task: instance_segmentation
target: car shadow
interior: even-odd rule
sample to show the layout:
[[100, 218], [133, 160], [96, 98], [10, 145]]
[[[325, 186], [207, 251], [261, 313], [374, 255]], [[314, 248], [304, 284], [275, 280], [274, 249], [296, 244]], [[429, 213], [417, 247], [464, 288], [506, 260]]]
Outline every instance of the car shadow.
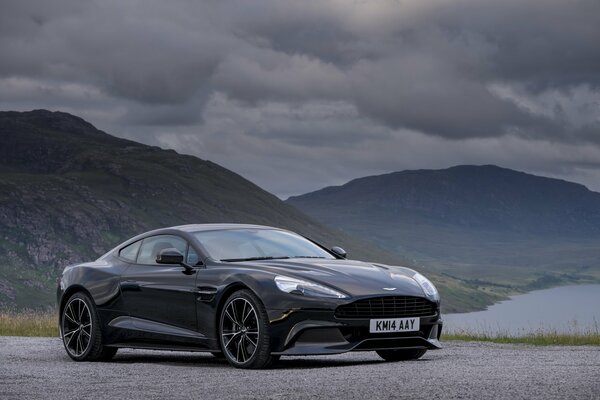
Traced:
[[157, 352], [130, 352], [124, 353], [120, 352], [108, 363], [123, 364], [145, 363], [154, 364], [159, 364], [190, 367], [194, 365], [203, 366], [227, 366], [228, 364], [224, 358], [217, 358], [209, 354], [197, 353], [179, 353], [175, 352], [166, 354]]
[[312, 358], [302, 358], [300, 359], [291, 357], [289, 358], [282, 358], [281, 360], [270, 368], [274, 370], [283, 369], [309, 369], [335, 367], [345, 367], [363, 365], [380, 364], [384, 362], [383, 360], [342, 360], [338, 359]]
[[[224, 358], [218, 358], [208, 354], [198, 353], [174, 353], [170, 354], [160, 353], [153, 354], [149, 352], [140, 353], [134, 352], [119, 353], [108, 363], [123, 364], [145, 363], [187, 367], [214, 368], [232, 368]], [[318, 368], [344, 367], [372, 365], [387, 363], [383, 360], [379, 359], [347, 359], [319, 357], [282, 357], [279, 361], [268, 369], [273, 370], [313, 369]], [[414, 361], [410, 361], [407, 363], [418, 363], [431, 361], [430, 359], [425, 358]]]

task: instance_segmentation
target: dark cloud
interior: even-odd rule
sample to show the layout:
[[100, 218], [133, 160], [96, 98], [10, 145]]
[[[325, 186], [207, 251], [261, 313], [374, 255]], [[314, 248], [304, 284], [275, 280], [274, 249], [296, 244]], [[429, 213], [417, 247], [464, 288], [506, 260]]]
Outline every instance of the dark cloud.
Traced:
[[226, 165], [279, 194], [297, 193], [361, 175], [405, 168], [441, 167], [459, 163], [498, 163], [535, 172], [577, 179], [595, 185], [600, 129], [600, 22], [600, 3], [596, 0], [511, 0], [492, 2], [470, 0], [378, 1], [326, 0], [287, 1], [123, 1], [119, 2], [63, 0], [48, 2], [5, 0], [0, 3], [0, 106], [5, 109], [52, 108], [79, 114], [105, 130], [145, 142], [173, 147]]

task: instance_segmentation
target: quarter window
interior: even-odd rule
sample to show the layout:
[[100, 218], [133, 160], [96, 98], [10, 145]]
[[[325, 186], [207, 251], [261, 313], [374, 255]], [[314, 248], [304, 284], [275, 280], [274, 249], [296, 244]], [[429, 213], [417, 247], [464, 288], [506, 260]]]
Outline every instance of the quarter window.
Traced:
[[188, 246], [188, 250], [186, 262], [190, 265], [193, 266], [197, 265], [199, 263], [200, 259], [197, 253], [192, 246]]
[[121, 249], [119, 253], [119, 256], [125, 260], [131, 262], [135, 262], [141, 243], [141, 241], [137, 241]]

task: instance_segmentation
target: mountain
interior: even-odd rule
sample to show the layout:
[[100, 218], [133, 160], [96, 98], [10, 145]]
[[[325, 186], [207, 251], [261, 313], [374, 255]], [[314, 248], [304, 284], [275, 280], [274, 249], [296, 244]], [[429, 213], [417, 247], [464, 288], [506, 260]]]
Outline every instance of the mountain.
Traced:
[[0, 112], [0, 257], [0, 307], [34, 307], [53, 304], [55, 279], [59, 271], [67, 264], [95, 258], [129, 237], [154, 228], [189, 223], [232, 222], [264, 224], [287, 228], [304, 234], [327, 245], [341, 244], [354, 257], [367, 260], [407, 264], [398, 257], [327, 228], [240, 176], [212, 162], [108, 135], [82, 119], [66, 113], [37, 110], [29, 112]]
[[392, 253], [362, 239], [357, 239], [311, 218], [240, 176], [212, 162], [108, 135], [80, 118], [66, 113], [37, 110], [29, 112], [0, 112], [0, 246], [0, 308], [53, 307], [56, 277], [65, 265], [95, 258], [122, 241], [136, 234], [159, 227], [190, 223], [231, 222], [264, 224], [291, 229], [329, 246], [340, 245], [347, 250], [351, 258], [415, 267], [433, 279], [442, 293], [444, 311], [463, 311], [482, 308], [502, 298], [508, 291], [503, 287], [482, 288], [477, 284], [432, 271], [422, 264], [416, 264], [399, 253]]
[[464, 165], [440, 170], [412, 170], [355, 179], [341, 186], [329, 187], [311, 193], [289, 198], [287, 202], [320, 221], [354, 235], [371, 241], [391, 251], [409, 258], [417, 264], [424, 263], [443, 273], [471, 282], [527, 288], [543, 287], [554, 284], [600, 278], [600, 194], [589, 190], [585, 186], [567, 181], [537, 176], [492, 165], [475, 166]]

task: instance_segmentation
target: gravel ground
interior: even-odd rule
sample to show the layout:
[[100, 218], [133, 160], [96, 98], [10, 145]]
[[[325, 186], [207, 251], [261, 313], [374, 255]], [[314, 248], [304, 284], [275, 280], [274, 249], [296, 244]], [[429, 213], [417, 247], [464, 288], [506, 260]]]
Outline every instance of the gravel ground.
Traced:
[[419, 361], [392, 363], [383, 363], [374, 352], [352, 353], [339, 356], [283, 358], [274, 369], [260, 371], [235, 369], [207, 354], [132, 350], [121, 350], [111, 363], [77, 363], [69, 360], [58, 338], [36, 338], [0, 337], [0, 399], [26, 398], [37, 399], [80, 399], [84, 398], [103, 399], [126, 398], [130, 399], [181, 398], [215, 399], [238, 398], [302, 399], [311, 398], [376, 399], [398, 398], [417, 399], [600, 399], [600, 347], [543, 347], [481, 343], [446, 342], [443, 350], [429, 352]]

